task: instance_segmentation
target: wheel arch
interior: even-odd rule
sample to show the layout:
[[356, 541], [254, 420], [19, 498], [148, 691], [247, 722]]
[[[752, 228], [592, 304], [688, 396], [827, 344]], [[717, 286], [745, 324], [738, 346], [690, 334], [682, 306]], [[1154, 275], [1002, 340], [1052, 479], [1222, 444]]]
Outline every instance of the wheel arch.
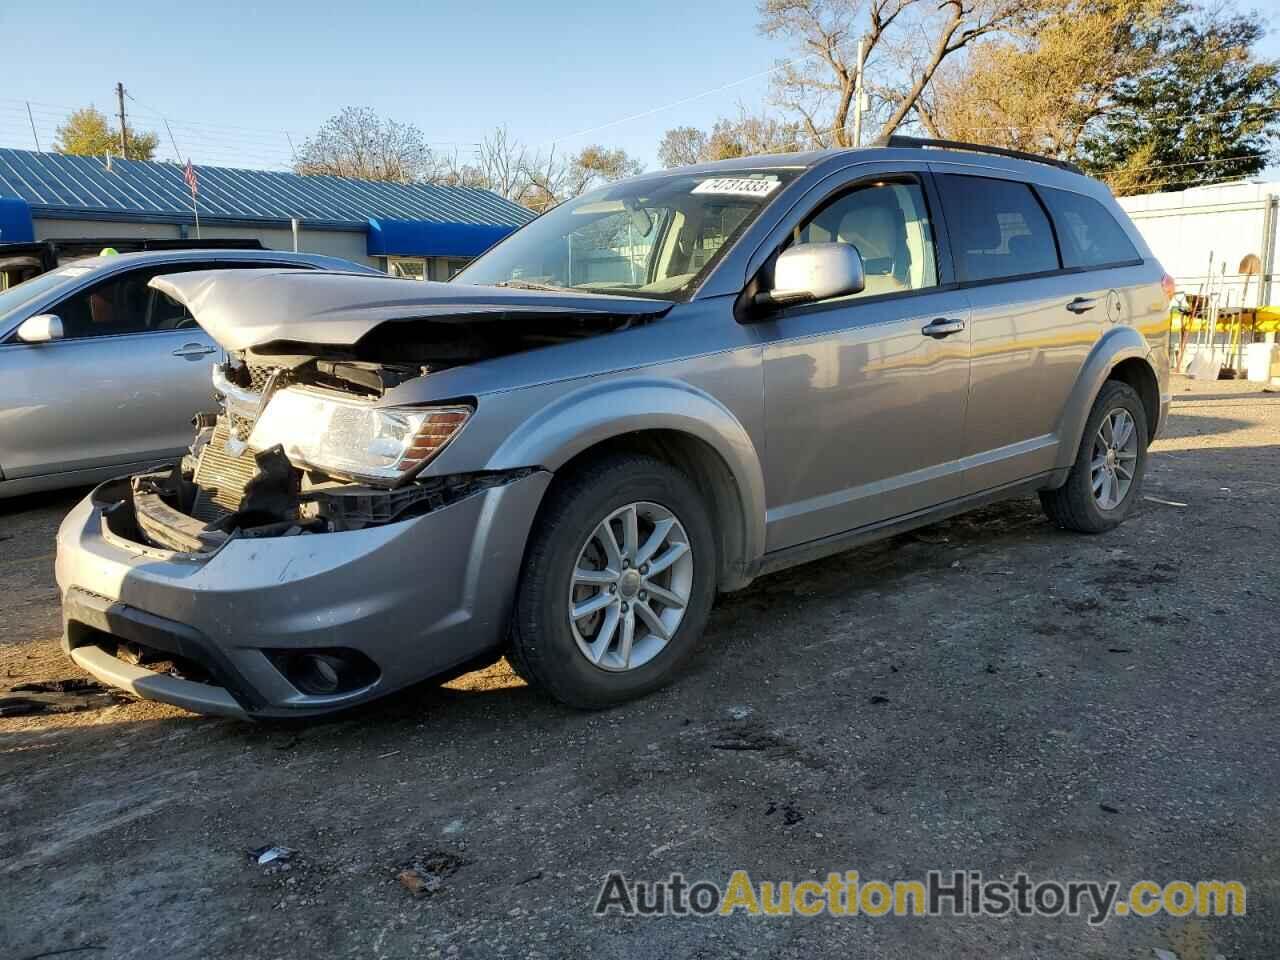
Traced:
[[1148, 419], [1148, 435], [1154, 436], [1160, 413], [1159, 381], [1150, 359], [1151, 353], [1149, 345], [1139, 332], [1129, 326], [1117, 326], [1109, 330], [1096, 344], [1084, 364], [1065, 405], [1058, 433], [1059, 441], [1053, 486], [1061, 485], [1075, 459], [1087, 420], [1097, 395], [1108, 380], [1119, 380], [1132, 386], [1142, 400]]
[[491, 457], [489, 469], [536, 465], [561, 474], [590, 459], [621, 451], [642, 452], [671, 464], [690, 478], [710, 509], [720, 555], [718, 586], [721, 591], [737, 590], [749, 583], [765, 544], [765, 508], [763, 471], [756, 448], [744, 426], [730, 410], [712, 396], [681, 380], [638, 379], [620, 383], [605, 382], [574, 391], [528, 417]]

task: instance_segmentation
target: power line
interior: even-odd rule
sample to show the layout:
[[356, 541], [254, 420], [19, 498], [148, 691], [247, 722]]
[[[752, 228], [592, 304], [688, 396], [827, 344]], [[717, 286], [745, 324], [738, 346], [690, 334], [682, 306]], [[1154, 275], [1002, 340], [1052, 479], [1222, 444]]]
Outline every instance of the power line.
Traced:
[[575, 139], [615, 126], [641, 119], [715, 94], [723, 91], [770, 75], [798, 63], [814, 58], [818, 54], [808, 54], [778, 63], [773, 67], [665, 104], [625, 117], [614, 120], [558, 137], [535, 146], [534, 149], [556, 144], [564, 140]]

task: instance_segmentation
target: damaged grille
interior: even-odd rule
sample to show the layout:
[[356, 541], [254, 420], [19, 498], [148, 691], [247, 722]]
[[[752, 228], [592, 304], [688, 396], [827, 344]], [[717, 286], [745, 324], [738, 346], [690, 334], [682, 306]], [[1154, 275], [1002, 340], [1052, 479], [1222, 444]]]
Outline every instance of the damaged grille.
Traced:
[[226, 418], [222, 417], [218, 421], [211, 438], [202, 451], [193, 478], [198, 487], [191, 514], [206, 523], [218, 520], [236, 511], [243, 500], [245, 489], [258, 468], [253, 456], [247, 449], [239, 456], [234, 456], [226, 449], [229, 433]]
[[270, 378], [277, 368], [260, 364], [248, 363], [249, 388], [256, 393], [263, 393]]

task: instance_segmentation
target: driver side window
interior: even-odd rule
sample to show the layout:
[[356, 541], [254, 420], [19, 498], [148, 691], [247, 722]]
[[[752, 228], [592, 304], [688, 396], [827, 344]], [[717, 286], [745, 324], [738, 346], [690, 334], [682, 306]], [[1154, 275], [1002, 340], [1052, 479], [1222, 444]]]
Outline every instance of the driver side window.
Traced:
[[921, 188], [916, 183], [882, 183], [859, 187], [830, 201], [795, 232], [794, 243], [839, 242], [852, 244], [862, 257], [866, 282], [864, 290], [850, 297], [863, 297], [902, 292], [936, 286], [938, 279], [932, 228]]
[[131, 271], [96, 284], [53, 306], [50, 311], [61, 318], [64, 331], [64, 339], [82, 339], [145, 332], [151, 291], [146, 285], [153, 272]]

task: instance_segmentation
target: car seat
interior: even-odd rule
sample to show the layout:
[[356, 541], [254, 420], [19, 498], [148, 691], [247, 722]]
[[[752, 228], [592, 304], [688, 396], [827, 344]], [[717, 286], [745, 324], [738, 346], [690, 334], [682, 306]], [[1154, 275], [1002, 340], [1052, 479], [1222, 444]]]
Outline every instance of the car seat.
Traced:
[[866, 280], [865, 293], [871, 295], [896, 292], [911, 289], [910, 279], [911, 257], [909, 249], [904, 215], [891, 188], [873, 188], [851, 195], [849, 208], [842, 217], [836, 232], [837, 240], [853, 245], [862, 256]]

